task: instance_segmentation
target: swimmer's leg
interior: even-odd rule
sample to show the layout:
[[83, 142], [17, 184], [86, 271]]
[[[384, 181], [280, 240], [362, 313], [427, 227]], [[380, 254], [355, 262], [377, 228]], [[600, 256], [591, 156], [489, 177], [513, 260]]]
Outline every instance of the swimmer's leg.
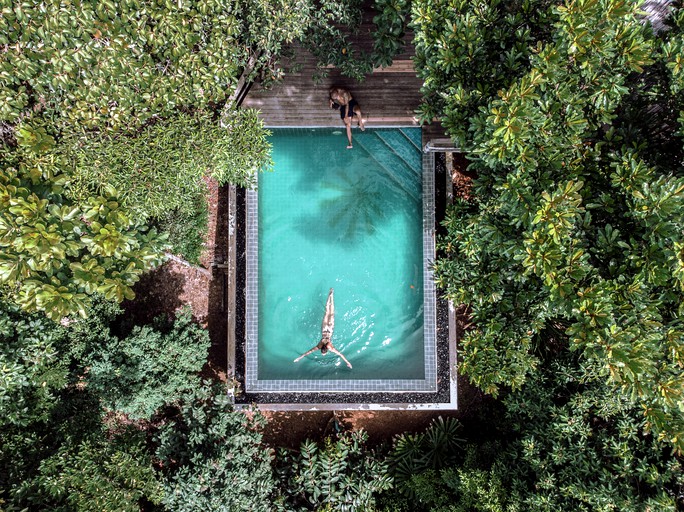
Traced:
[[321, 328], [322, 332], [329, 331], [331, 337], [334, 326], [334, 291], [331, 287], [327, 300], [326, 305], [326, 309]]

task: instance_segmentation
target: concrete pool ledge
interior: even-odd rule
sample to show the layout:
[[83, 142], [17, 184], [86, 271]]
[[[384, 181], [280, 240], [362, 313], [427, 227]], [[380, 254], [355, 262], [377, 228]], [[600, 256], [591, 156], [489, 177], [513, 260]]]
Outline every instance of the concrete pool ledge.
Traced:
[[[432, 297], [432, 308], [426, 304], [425, 329], [433, 332], [433, 346], [439, 345], [439, 356], [434, 356], [433, 363], [438, 368], [432, 384], [413, 389], [409, 388], [395, 389], [391, 380], [379, 387], [345, 389], [333, 386], [314, 389], [296, 388], [284, 389], [276, 386], [272, 389], [257, 389], [249, 385], [241, 361], [245, 356], [245, 335], [229, 333], [229, 341], [228, 368], [228, 379], [236, 384], [236, 388], [227, 390], [237, 410], [255, 407], [265, 411], [303, 411], [404, 410], [408, 411], [433, 410], [456, 410], [458, 406], [458, 391], [456, 379], [456, 328], [454, 306], [442, 298], [436, 301], [432, 264], [435, 258], [435, 228], [440, 219], [435, 219], [435, 188], [445, 186], [441, 183], [435, 184], [435, 154], [421, 152], [424, 193], [429, 189], [429, 200], [424, 200], [423, 234], [424, 276], [425, 291]], [[253, 191], [243, 191], [243, 204], [234, 209], [232, 205], [230, 216], [244, 231], [230, 229], [231, 236], [245, 236], [247, 231], [256, 229], [254, 222], [256, 215], [255, 206], [248, 198]], [[237, 268], [238, 281], [242, 275], [256, 274], [256, 269], [250, 261], [255, 262], [254, 248], [247, 246], [230, 251], [235, 260], [243, 259], [242, 265], [248, 268]], [[247, 311], [256, 307], [256, 297], [248, 294], [244, 303]], [[236, 315], [233, 304], [232, 320], [242, 319], [239, 309]], [[238, 293], [245, 290], [244, 283], [237, 282]], [[231, 204], [240, 202], [232, 197]], [[296, 127], [302, 132], [309, 128]]]
[[235, 410], [246, 410], [255, 408], [262, 411], [280, 411], [284, 412], [293, 411], [303, 412], [330, 411], [452, 411], [458, 410], [458, 391], [456, 370], [457, 362], [457, 335], [455, 310], [453, 305], [448, 301], [448, 365], [449, 371], [447, 391], [449, 400], [443, 401], [427, 401], [417, 402], [403, 401], [399, 396], [397, 401], [380, 402], [364, 399], [364, 393], [348, 393], [357, 400], [349, 403], [335, 402], [315, 402], [307, 403], [303, 402], [291, 403], [274, 402], [268, 403], [256, 401], [250, 402], [242, 402], [243, 398], [241, 393], [235, 397], [233, 388], [229, 389], [228, 393], [233, 402]]

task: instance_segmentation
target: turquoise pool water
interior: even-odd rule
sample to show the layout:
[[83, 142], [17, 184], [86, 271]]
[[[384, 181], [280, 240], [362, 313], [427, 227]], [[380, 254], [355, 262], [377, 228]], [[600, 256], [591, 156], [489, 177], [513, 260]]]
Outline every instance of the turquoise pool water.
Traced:
[[[425, 379], [424, 336], [423, 242], [422, 229], [423, 210], [420, 129], [404, 129], [354, 131], [354, 149], [346, 150], [346, 138], [342, 130], [318, 129], [305, 131], [274, 130], [271, 139], [275, 172], [259, 175], [258, 198], [258, 380], [316, 380]], [[322, 354], [318, 351], [295, 364], [292, 360], [318, 343], [327, 294], [331, 286], [335, 291], [335, 318], [334, 345], [354, 365], [351, 370], [333, 353]]]

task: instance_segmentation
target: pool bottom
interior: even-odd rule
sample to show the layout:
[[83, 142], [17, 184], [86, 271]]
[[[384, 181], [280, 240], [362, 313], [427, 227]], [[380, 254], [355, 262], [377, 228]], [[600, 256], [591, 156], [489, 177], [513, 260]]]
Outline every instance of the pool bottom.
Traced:
[[[430, 265], [435, 256], [434, 241], [434, 156], [430, 154], [422, 154], [422, 208], [423, 212], [422, 227], [422, 265], [424, 298], [423, 311], [423, 321], [424, 339], [422, 359], [424, 366], [423, 378], [405, 379], [398, 378], [386, 379], [353, 379], [266, 380], [259, 377], [258, 330], [259, 291], [258, 284], [259, 271], [258, 266], [258, 193], [252, 190], [246, 192], [246, 260], [245, 264], [246, 284], [246, 318], [245, 349], [244, 388], [248, 394], [280, 394], [297, 393], [297, 398], [300, 393], [314, 395], [322, 393], [326, 396], [339, 395], [339, 393], [390, 394], [395, 396], [387, 401], [396, 401], [396, 394], [412, 394], [435, 393], [438, 389], [438, 380], [435, 341], [436, 332], [435, 289]], [[332, 401], [339, 399], [331, 396]], [[266, 401], [261, 397], [260, 402]]]
[[[364, 410], [371, 411], [394, 410], [456, 410], [458, 401], [456, 369], [457, 360], [455, 318], [446, 301], [436, 295], [436, 327], [437, 387], [435, 392], [407, 393], [339, 393], [335, 392], [317, 393], [279, 392], [245, 392], [245, 373], [246, 325], [244, 321], [237, 321], [234, 326], [234, 336], [229, 335], [227, 368], [229, 380], [232, 384], [229, 390], [229, 394], [237, 409], [249, 408], [255, 405], [263, 410], [280, 411], [319, 411]], [[231, 253], [238, 255], [235, 261], [235, 307], [230, 309], [229, 318], [244, 319], [246, 312], [246, 225], [236, 220], [230, 223], [237, 228], [232, 232], [236, 249]], [[446, 171], [444, 155], [436, 154], [434, 158], [435, 172], [435, 227], [444, 219], [447, 185], [450, 180]], [[246, 210], [245, 189], [236, 189], [236, 199], [230, 203], [230, 219], [244, 219]]]

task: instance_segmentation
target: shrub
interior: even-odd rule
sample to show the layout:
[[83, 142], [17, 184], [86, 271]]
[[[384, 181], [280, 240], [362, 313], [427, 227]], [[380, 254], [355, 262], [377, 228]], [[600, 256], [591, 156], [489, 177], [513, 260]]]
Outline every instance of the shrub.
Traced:
[[27, 311], [41, 311], [54, 320], [77, 313], [83, 315], [93, 294], [99, 294], [118, 301], [133, 297], [132, 287], [142, 273], [162, 262], [165, 246], [164, 237], [144, 225], [139, 218], [119, 203], [115, 190], [108, 187], [100, 194], [91, 195], [80, 201], [72, 201], [63, 193], [69, 179], [65, 172], [66, 160], [54, 150], [55, 141], [43, 126], [20, 125], [16, 130], [17, 143], [15, 147], [0, 144], [0, 280], [10, 299]]
[[192, 211], [184, 212], [178, 209], [169, 212], [155, 222], [158, 231], [168, 234], [168, 238], [172, 253], [181, 257], [194, 264], [199, 264], [201, 255], [204, 250], [208, 229], [208, 207], [205, 198], [199, 196]]
[[[682, 110], [682, 97], [678, 90], [677, 58], [659, 49], [663, 40], [671, 40], [670, 51], [679, 48], [684, 19], [679, 11], [674, 18], [679, 27], [655, 37], [635, 2], [582, 0], [559, 5], [545, 0], [517, 3], [490, 0], [485, 2], [459, 2], [459, 13], [429, 1], [415, 3], [418, 63], [430, 93], [427, 112], [441, 117], [448, 131], [469, 154], [476, 203], [457, 202], [445, 215], [446, 235], [438, 241], [439, 257], [435, 265], [436, 280], [452, 301], [470, 305], [474, 328], [465, 333], [460, 343], [459, 370], [486, 392], [493, 395], [520, 388], [542, 364], [538, 348], [576, 350], [599, 365], [591, 368], [612, 381], [616, 393], [638, 398], [650, 432], [669, 440], [677, 451], [684, 451], [684, 381], [681, 377], [684, 351], [681, 317], [684, 285], [684, 180], [681, 175], [682, 150], [676, 111]], [[444, 41], [444, 51], [434, 52], [431, 43]], [[498, 20], [489, 30], [477, 31], [492, 20]]]
[[0, 502], [10, 510], [65, 512], [77, 511], [138, 512], [143, 503], [158, 503], [161, 498], [161, 488], [153, 467], [150, 454], [146, 450], [144, 433], [132, 427], [114, 422], [104, 423], [99, 400], [86, 389], [71, 387], [53, 395], [47, 416], [34, 416], [20, 425], [4, 425], [0, 430]]
[[84, 0], [73, 4], [58, 2], [16, 4], [16, 8], [6, 7], [0, 20], [0, 43], [8, 49], [0, 55], [0, 118], [12, 122], [42, 109], [59, 124], [85, 127], [89, 129], [134, 130], [155, 117], [172, 115], [178, 108], [211, 108], [226, 101], [233, 91], [234, 85], [250, 55], [250, 46], [259, 42], [278, 46], [281, 40], [290, 36], [286, 30], [266, 41], [259, 41], [259, 22], [266, 26], [262, 31], [272, 35], [266, 12], [254, 21], [248, 5], [239, 2], [230, 6], [219, 0], [189, 0], [182, 3]]
[[0, 378], [0, 428], [7, 424], [24, 425], [46, 416], [51, 408], [56, 395], [66, 384], [68, 367], [61, 358], [57, 348], [59, 341], [63, 336], [63, 328], [41, 315], [28, 315], [19, 311], [17, 306], [0, 299]]
[[176, 318], [171, 326], [160, 316], [152, 326], [136, 326], [126, 338], [108, 337], [101, 338], [95, 333], [96, 339], [92, 340], [92, 353], [86, 357], [90, 365], [87, 377], [88, 384], [107, 408], [125, 413], [132, 418], [148, 418], [163, 405], [179, 399], [183, 393], [198, 386], [200, 382], [199, 373], [207, 358], [209, 343], [208, 332], [192, 320], [191, 311], [187, 307]]
[[428, 511], [433, 512], [504, 512], [509, 490], [502, 482], [502, 476], [506, 472], [499, 462], [493, 464], [489, 456], [490, 446], [470, 444], [465, 449], [465, 457], [457, 463], [453, 463], [440, 469], [425, 469], [408, 476], [400, 485], [405, 497], [394, 496], [388, 500], [388, 507], [392, 506], [397, 510], [408, 512]]
[[386, 463], [365, 447], [367, 435], [364, 431], [342, 432], [336, 439], [328, 438], [321, 445], [309, 440], [302, 443], [299, 452], [280, 450], [277, 460], [277, 472], [279, 476], [284, 500], [296, 507], [304, 507], [310, 510], [324, 510], [348, 512], [370, 510], [374, 508], [377, 493], [392, 488], [392, 480]]
[[[396, 482], [400, 484], [410, 479], [415, 475], [430, 470], [438, 470], [447, 466], [455, 461], [457, 456], [461, 453], [465, 440], [458, 436], [462, 427], [459, 421], [452, 418], [444, 418], [440, 416], [434, 421], [424, 433], [406, 433], [399, 436], [395, 442], [394, 448], [389, 458], [393, 475]], [[411, 487], [405, 487], [404, 491], [411, 495]]]
[[206, 113], [180, 114], [150, 124], [134, 135], [103, 133], [70, 134], [63, 138], [61, 150], [71, 163], [69, 195], [79, 200], [112, 188], [119, 190], [122, 204], [133, 211], [142, 219], [153, 217], [162, 219], [176, 211], [183, 216], [196, 217], [202, 197], [206, 194], [205, 177], [213, 176], [221, 185], [229, 183], [245, 186], [252, 186], [257, 171], [270, 166], [270, 149], [262, 123], [254, 110], [240, 110], [227, 115], [227, 126], [223, 127]]
[[234, 411], [223, 384], [205, 385], [185, 392], [179, 405], [168, 414], [156, 437], [157, 455], [161, 463], [165, 494], [163, 502], [168, 509], [177, 512], [203, 511], [226, 512], [241, 511], [270, 512], [273, 508], [271, 499], [275, 484], [271, 468], [272, 453], [261, 444], [261, 435], [257, 429], [263, 422], [263, 418], [256, 412], [251, 420], [243, 413]]
[[63, 445], [56, 454], [41, 462], [39, 472], [33, 479], [23, 482], [16, 493], [26, 498], [20, 502], [31, 503], [31, 510], [49, 510], [55, 512], [139, 512], [143, 501], [157, 503], [161, 500], [162, 488], [152, 465], [150, 456], [146, 451], [144, 434], [129, 429], [126, 433], [114, 435], [111, 439], [103, 435], [91, 440], [85, 440], [75, 446]]

